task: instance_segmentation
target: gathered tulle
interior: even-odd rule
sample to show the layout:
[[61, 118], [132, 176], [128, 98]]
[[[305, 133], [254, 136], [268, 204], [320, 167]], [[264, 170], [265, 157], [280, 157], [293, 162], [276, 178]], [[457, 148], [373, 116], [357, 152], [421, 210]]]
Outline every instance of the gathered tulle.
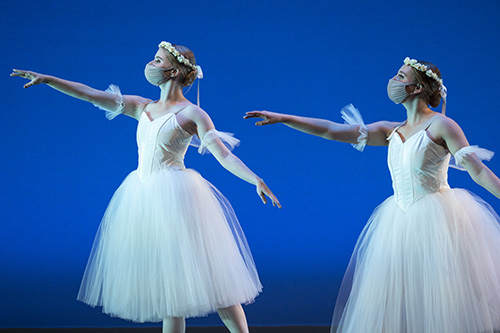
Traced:
[[105, 313], [138, 322], [157, 322], [169, 317], [187, 317], [202, 316], [221, 308], [236, 304], [252, 302], [262, 289], [248, 245], [231, 206], [221, 193], [194, 170], [171, 168], [155, 172], [141, 182], [136, 171], [132, 172], [114, 194], [99, 228], [81, 286], [78, 299], [92, 306], [102, 306]]
[[331, 332], [354, 333], [366, 332], [395, 333], [464, 333], [495, 332], [500, 329], [500, 235], [499, 218], [490, 206], [479, 198], [462, 189], [446, 189], [425, 196], [414, 202], [405, 213], [398, 206], [394, 197], [390, 197], [376, 209], [358, 240], [338, 296]]
[[466, 156], [474, 153], [480, 160], [485, 160], [490, 161], [493, 156], [494, 156], [494, 152], [483, 148], [478, 147], [476, 144], [472, 146], [467, 146], [462, 148], [456, 152], [450, 161], [450, 167], [463, 171], [467, 171], [463, 166]]
[[240, 144], [240, 140], [234, 137], [233, 133], [216, 131], [216, 129], [212, 129], [207, 131], [201, 140], [194, 136], [191, 141], [190, 145], [198, 148], [198, 153], [203, 155], [210, 152], [208, 148], [209, 144], [218, 137], [222, 141], [227, 148], [232, 151], [234, 148]]
[[360, 135], [357, 139], [358, 144], [351, 144], [354, 148], [362, 152], [367, 144], [368, 138], [368, 129], [364, 123], [363, 119], [358, 109], [353, 106], [353, 104], [346, 105], [341, 111], [341, 115], [344, 120], [346, 124], [353, 125], [359, 125], [359, 131]]
[[105, 111], [105, 115], [108, 120], [112, 120], [123, 112], [125, 106], [124, 103], [122, 94], [118, 86], [111, 84], [106, 90], [105, 92], [115, 95], [115, 104], [113, 108], [106, 108], [96, 104], [93, 105], [100, 109]]

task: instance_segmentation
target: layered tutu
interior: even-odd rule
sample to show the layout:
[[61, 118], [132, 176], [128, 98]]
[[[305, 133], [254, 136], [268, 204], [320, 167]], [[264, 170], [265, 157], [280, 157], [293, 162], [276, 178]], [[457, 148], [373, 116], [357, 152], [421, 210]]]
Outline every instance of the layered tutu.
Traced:
[[156, 322], [168, 317], [185, 317], [202, 316], [221, 308], [236, 304], [252, 302], [262, 289], [248, 245], [231, 206], [218, 190], [193, 170], [172, 168], [155, 172], [141, 182], [136, 170], [129, 175], [115, 193], [107, 209], [98, 231], [77, 299], [93, 306], [102, 306], [105, 313], [138, 322]]
[[493, 332], [500, 329], [500, 237], [499, 218], [490, 206], [479, 198], [462, 189], [444, 189], [438, 192], [424, 196], [415, 202], [404, 212], [397, 204], [394, 197], [390, 197], [376, 209], [359, 238], [340, 291], [335, 310], [332, 331], [356, 333], [372, 332], [399, 333], [403, 332], [422, 333], [468, 333]]

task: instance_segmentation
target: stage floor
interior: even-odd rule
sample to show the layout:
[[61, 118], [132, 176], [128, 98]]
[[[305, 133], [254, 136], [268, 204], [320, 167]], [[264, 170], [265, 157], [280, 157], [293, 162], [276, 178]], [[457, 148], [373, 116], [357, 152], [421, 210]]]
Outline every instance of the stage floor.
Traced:
[[[161, 327], [149, 327], [147, 328], [1, 328], [0, 332], [19, 333], [90, 333], [161, 333]], [[277, 326], [275, 327], [250, 327], [250, 332], [253, 333], [329, 333], [331, 327], [325, 326]], [[186, 333], [226, 333], [229, 331], [224, 327], [187, 327]]]

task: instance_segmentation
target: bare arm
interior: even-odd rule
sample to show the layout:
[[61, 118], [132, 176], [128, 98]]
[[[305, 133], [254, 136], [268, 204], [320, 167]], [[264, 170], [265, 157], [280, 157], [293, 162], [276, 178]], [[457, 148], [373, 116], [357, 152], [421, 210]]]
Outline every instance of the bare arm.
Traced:
[[197, 107], [193, 107], [187, 110], [186, 116], [193, 120], [195, 124], [198, 137], [199, 137], [221, 165], [227, 170], [236, 176], [247, 182], [256, 186], [257, 193], [265, 204], [267, 202], [266, 197], [267, 196], [272, 200], [273, 206], [275, 205], [281, 208], [281, 206], [277, 198], [267, 186], [261, 178], [254, 173], [237, 157], [223, 144], [219, 137], [213, 134], [215, 128], [211, 119], [206, 112]]
[[[245, 114], [244, 119], [255, 118], [261, 118], [265, 119], [254, 124], [258, 126], [271, 124], [282, 123], [294, 129], [330, 140], [354, 144], [358, 143], [358, 138], [360, 135], [360, 125], [339, 124], [328, 120], [322, 119], [304, 117], [265, 111], [252, 111]], [[387, 138], [390, 133], [398, 123], [383, 121], [367, 125], [368, 135], [367, 145], [384, 146], [388, 145]]]
[[[94, 104], [107, 110], [114, 110], [117, 108], [116, 95], [112, 93], [95, 89], [83, 84], [66, 80], [53, 76], [41, 74], [32, 71], [18, 70], [14, 69], [10, 76], [19, 76], [30, 80], [30, 82], [24, 85], [24, 88], [28, 88], [34, 85], [43, 83], [65, 94]], [[137, 96], [124, 95], [123, 98], [123, 109], [122, 113], [137, 119], [142, 112], [143, 108], [150, 100]]]
[[[474, 181], [498, 198], [500, 198], [500, 179], [487, 167], [480, 160], [474, 152], [470, 154], [465, 154], [461, 160], [461, 164], [467, 171]], [[441, 117], [436, 123], [436, 130], [443, 138], [450, 152], [455, 155], [463, 148], [469, 146], [469, 144], [460, 126], [451, 119], [446, 117]]]
[[500, 179], [487, 167], [481, 162], [475, 154], [466, 155], [463, 160], [462, 165], [468, 172], [473, 180], [478, 184], [487, 190], [498, 198], [500, 198]]

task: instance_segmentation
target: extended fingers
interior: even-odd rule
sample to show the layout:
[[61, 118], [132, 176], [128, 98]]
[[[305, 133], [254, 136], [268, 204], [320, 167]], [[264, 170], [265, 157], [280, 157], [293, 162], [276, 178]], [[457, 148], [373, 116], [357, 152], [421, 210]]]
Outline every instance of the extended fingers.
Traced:
[[273, 206], [276, 206], [281, 209], [282, 207], [279, 201], [273, 193], [268, 189], [263, 189], [259, 191], [259, 195], [265, 205], [267, 203], [266, 196], [266, 195], [271, 199]]
[[264, 192], [261, 191], [259, 194], [259, 196], [260, 196], [263, 203], [266, 204], [267, 202], [267, 200], [265, 196]]
[[28, 79], [32, 80], [33, 78], [32, 74], [30, 72], [22, 70], [13, 69], [13, 72], [9, 75], [13, 77], [19, 76]]
[[269, 118], [265, 114], [260, 111], [252, 111], [250, 112], [246, 112], [246, 115], [242, 118], [246, 119], [253, 118], [261, 118], [264, 120], [255, 123], [256, 126], [260, 126], [268, 124]]
[[273, 206], [278, 206], [276, 207], [281, 208], [281, 205], [279, 201], [276, 196], [272, 193], [268, 193], [269, 198], [272, 200]]
[[244, 119], [255, 118], [257, 117], [262, 118], [266, 117], [264, 111], [250, 111], [245, 113], [247, 114], [244, 117]]
[[19, 70], [15, 69], [13, 69], [13, 72], [9, 75], [13, 77], [18, 76], [22, 76], [24, 72], [24, 71]]
[[268, 119], [266, 118], [263, 120], [255, 123], [256, 126], [262, 126], [268, 124]]
[[275, 205], [279, 208], [281, 209], [282, 207], [280, 203], [277, 198], [273, 195], [272, 199], [273, 201], [273, 206]]
[[22, 87], [24, 88], [28, 88], [34, 85], [35, 84], [35, 80], [36, 78], [31, 72], [22, 70], [14, 69], [13, 68], [13, 72], [9, 75], [12, 77], [21, 77], [30, 80], [30, 82], [29, 82]]

